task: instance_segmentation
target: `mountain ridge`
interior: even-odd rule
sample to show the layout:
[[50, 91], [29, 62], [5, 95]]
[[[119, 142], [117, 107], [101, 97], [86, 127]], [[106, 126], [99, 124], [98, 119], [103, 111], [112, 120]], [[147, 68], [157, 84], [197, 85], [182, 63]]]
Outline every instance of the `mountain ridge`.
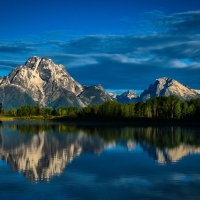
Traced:
[[163, 96], [175, 95], [176, 96], [183, 100], [187, 100], [200, 97], [200, 94], [197, 92], [198, 90], [191, 89], [191, 88], [181, 83], [176, 80], [171, 78], [163, 77], [164, 78], [159, 78], [153, 83], [155, 84], [150, 84], [148, 89], [143, 91], [140, 96], [140, 100], [144, 100], [143, 101], [154, 98], [154, 97]]
[[[0, 83], [0, 102], [3, 102], [5, 108], [8, 109], [12, 107], [19, 107], [20, 105], [29, 104], [33, 105], [38, 104], [44, 107], [49, 106], [55, 108], [62, 106], [74, 106], [83, 107], [89, 105], [87, 99], [90, 99], [91, 94], [90, 93], [86, 95], [82, 94], [81, 99], [79, 95], [86, 89], [86, 87], [74, 80], [69, 74], [64, 66], [55, 64], [51, 59], [34, 56], [30, 58], [26, 61], [24, 65], [14, 68], [9, 75], [3, 78]], [[107, 100], [112, 100], [112, 98], [106, 93], [102, 87], [91, 86], [97, 94], [96, 102], [102, 103]], [[13, 96], [15, 100], [17, 96], [23, 97], [23, 101], [17, 103], [13, 102]], [[9, 91], [9, 90], [13, 91], [12, 96]], [[87, 90], [91, 87], [89, 86]]]
[[109, 100], [114, 100], [123, 103], [145, 101], [152, 98], [163, 95], [165, 96], [174, 95], [183, 100], [187, 100], [200, 97], [200, 90], [191, 89], [191, 88], [181, 83], [174, 79], [165, 77], [156, 79], [154, 83], [149, 85], [148, 89], [143, 91], [140, 96], [130, 90], [119, 95], [106, 92], [100, 84], [92, 86], [87, 86], [79, 83], [71, 77], [64, 66], [60, 64], [55, 64], [50, 58], [41, 58], [36, 56], [32, 56], [26, 61], [24, 65], [18, 66], [13, 69], [8, 76], [0, 77], [0, 100], [3, 104], [5, 109], [9, 109], [13, 107], [17, 108], [22, 105], [34, 105], [38, 104], [43, 107], [49, 106], [53, 108], [69, 106], [85, 107], [85, 106], [97, 104], [101, 104]]

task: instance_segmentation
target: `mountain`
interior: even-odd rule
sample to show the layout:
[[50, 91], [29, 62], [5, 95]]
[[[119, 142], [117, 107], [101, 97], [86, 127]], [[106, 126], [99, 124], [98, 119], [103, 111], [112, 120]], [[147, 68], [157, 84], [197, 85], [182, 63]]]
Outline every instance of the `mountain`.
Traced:
[[43, 107], [48, 106], [53, 108], [69, 106], [83, 107], [88, 105], [99, 104], [109, 100], [115, 100], [122, 103], [145, 101], [154, 97], [163, 95], [166, 96], [173, 95], [177, 96], [181, 99], [186, 100], [200, 97], [200, 90], [195, 90], [188, 87], [171, 78], [162, 78], [156, 79], [155, 83], [150, 85], [148, 89], [143, 92], [139, 97], [136, 93], [129, 90], [120, 95], [109, 93], [106, 92], [101, 85], [90, 86], [86, 86], [79, 83], [72, 78], [63, 65], [54, 63], [51, 59], [34, 56], [28, 59], [28, 60], [23, 66], [19, 66], [13, 69], [11, 73], [8, 76], [0, 77], [0, 101], [6, 110], [14, 107], [17, 108], [22, 105], [34, 105], [38, 104]]
[[85, 87], [83, 91], [79, 96], [79, 97], [84, 104], [88, 105], [101, 104], [106, 101], [108, 100], [112, 100], [112, 97], [106, 92], [105, 91], [101, 85], [100, 84], [98, 85], [89, 87]]
[[191, 89], [193, 90], [193, 91], [200, 95], [200, 90]]
[[22, 88], [18, 86], [12, 85], [7, 84], [9, 85], [0, 85], [0, 102], [4, 103], [3, 104], [4, 109], [8, 109], [14, 107], [18, 107], [22, 105], [34, 105], [35, 103], [31, 97], [25, 92], [24, 92], [23, 88]]
[[192, 98], [196, 98], [200, 97], [200, 92], [199, 94], [198, 90], [194, 90], [185, 85], [182, 84], [176, 80], [169, 78], [163, 77], [165, 78], [162, 78], [156, 79], [155, 83], [150, 85], [148, 89], [143, 92], [140, 96], [140, 101], [144, 101], [150, 99], [154, 97], [161, 96], [165, 96], [174, 95], [178, 97], [183, 100], [188, 100]]
[[116, 93], [108, 92], [109, 96], [114, 99], [116, 100], [116, 99], [118, 95]]
[[134, 92], [130, 90], [128, 90], [128, 91], [121, 94], [122, 95], [117, 95], [116, 98], [117, 101], [121, 103], [136, 102], [138, 99], [138, 95]]
[[[62, 106], [74, 106], [81, 107], [86, 106], [91, 103], [102, 103], [106, 100], [111, 100], [110, 96], [106, 93], [102, 87], [96, 86], [90, 87], [86, 87], [82, 85], [76, 81], [67, 73], [66, 68], [62, 65], [58, 65], [54, 63], [51, 59], [46, 58], [42, 58], [34, 56], [34, 57], [29, 58], [25, 65], [16, 67], [9, 75], [0, 80], [0, 100], [3, 104], [5, 109], [9, 109], [13, 107], [17, 108], [22, 105], [28, 104], [29, 105], [34, 105], [38, 104], [42, 106], [49, 106], [55, 108]], [[94, 93], [98, 94], [93, 101]]]

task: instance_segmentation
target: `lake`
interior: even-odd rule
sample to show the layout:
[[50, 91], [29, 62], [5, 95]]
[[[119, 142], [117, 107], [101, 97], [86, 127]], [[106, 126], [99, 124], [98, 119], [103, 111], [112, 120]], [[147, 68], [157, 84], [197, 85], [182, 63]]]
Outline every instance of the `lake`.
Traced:
[[200, 127], [160, 126], [145, 126], [95, 125], [84, 125], [44, 122], [3, 122], [0, 128], [0, 199], [107, 199], [200, 199]]

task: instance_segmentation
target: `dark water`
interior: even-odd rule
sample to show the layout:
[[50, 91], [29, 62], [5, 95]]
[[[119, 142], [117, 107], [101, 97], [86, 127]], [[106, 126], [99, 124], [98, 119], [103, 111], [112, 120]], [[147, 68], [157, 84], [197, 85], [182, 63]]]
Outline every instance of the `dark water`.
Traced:
[[0, 129], [0, 199], [112, 199], [200, 199], [200, 127], [161, 127], [107, 126], [71, 125], [47, 123], [34, 123], [4, 122]]

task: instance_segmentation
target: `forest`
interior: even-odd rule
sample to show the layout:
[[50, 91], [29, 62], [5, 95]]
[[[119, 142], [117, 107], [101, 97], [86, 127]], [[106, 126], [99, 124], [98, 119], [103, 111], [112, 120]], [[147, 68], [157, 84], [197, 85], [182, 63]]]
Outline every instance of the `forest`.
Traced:
[[17, 117], [23, 117], [30, 118], [35, 116], [36, 118], [47, 119], [55, 118], [62, 119], [94, 120], [98, 120], [102, 121], [110, 119], [111, 120], [128, 120], [141, 118], [164, 119], [200, 119], [200, 98], [188, 100], [189, 101], [182, 101], [177, 97], [172, 95], [167, 97], [165, 96], [159, 96], [145, 102], [132, 103], [128, 103], [122, 104], [118, 102], [114, 101], [107, 101], [100, 105], [90, 105], [86, 107], [80, 108], [72, 106], [66, 107], [60, 107], [54, 110], [54, 109], [47, 107], [41, 107], [38, 105], [33, 106], [27, 105], [21, 106], [17, 109], [13, 108], [7, 111], [3, 109], [2, 103], [0, 111], [6, 115]]

